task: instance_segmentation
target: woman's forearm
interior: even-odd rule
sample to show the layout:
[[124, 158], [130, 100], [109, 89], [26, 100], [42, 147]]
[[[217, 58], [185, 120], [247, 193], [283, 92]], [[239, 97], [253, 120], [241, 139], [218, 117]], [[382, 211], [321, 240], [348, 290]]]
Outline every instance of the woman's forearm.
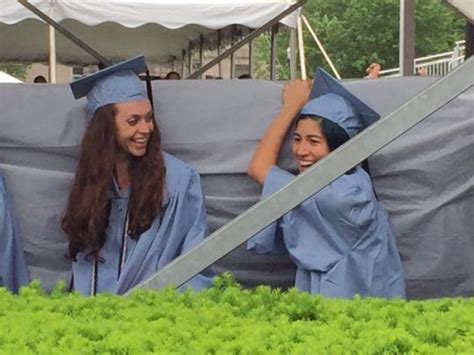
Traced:
[[273, 120], [257, 147], [250, 162], [247, 173], [253, 180], [263, 185], [268, 171], [277, 163], [282, 144], [295, 116], [299, 113], [300, 107], [288, 105], [284, 105], [277, 117]]

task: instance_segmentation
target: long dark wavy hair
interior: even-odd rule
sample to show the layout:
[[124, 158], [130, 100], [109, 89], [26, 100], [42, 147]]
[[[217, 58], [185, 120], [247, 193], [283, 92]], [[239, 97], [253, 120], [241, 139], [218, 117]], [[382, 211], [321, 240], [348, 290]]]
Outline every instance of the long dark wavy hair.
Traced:
[[[62, 219], [61, 226], [67, 237], [69, 250], [68, 257], [75, 260], [78, 253], [84, 251], [90, 256], [97, 257], [105, 242], [105, 233], [109, 223], [109, 215], [111, 206], [110, 193], [113, 184], [115, 163], [121, 151], [116, 137], [117, 133], [115, 121], [116, 108], [112, 103], [98, 109], [89, 124], [81, 143], [81, 152], [66, 210]], [[161, 149], [161, 137], [158, 126], [154, 118], [154, 128], [149, 139], [145, 155], [141, 157], [129, 157], [129, 171], [131, 183], [131, 193], [129, 203], [129, 233], [132, 239], [138, 239], [141, 233], [149, 229], [154, 219], [159, 215], [164, 197], [165, 189], [165, 168], [163, 155]]]

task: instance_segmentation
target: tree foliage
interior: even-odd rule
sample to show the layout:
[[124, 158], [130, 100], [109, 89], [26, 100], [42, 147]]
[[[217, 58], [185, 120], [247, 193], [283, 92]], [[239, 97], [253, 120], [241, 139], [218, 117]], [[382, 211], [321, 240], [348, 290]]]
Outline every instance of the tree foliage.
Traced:
[[[343, 78], [365, 76], [365, 68], [372, 62], [379, 62], [385, 69], [398, 67], [399, 27], [399, 0], [308, 0], [304, 7], [304, 13]], [[464, 20], [439, 0], [416, 0], [416, 57], [424, 56], [452, 50], [456, 42], [464, 37]], [[318, 66], [322, 66], [329, 70], [329, 66], [308, 31], [304, 28], [304, 38], [307, 67], [311, 71]], [[257, 77], [268, 78], [270, 37], [268, 33], [257, 40]], [[278, 71], [280, 79], [287, 79], [289, 72], [286, 52], [289, 39], [289, 31], [285, 31], [279, 34], [278, 45]]]

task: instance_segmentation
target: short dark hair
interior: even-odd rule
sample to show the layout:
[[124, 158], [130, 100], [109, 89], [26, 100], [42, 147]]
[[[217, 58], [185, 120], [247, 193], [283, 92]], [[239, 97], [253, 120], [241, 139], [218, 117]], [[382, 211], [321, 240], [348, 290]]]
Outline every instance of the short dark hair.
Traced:
[[179, 73], [175, 71], [172, 71], [168, 73], [165, 78], [166, 80], [170, 80], [170, 79], [172, 80], [171, 76], [177, 76], [177, 77], [176, 81], [177, 80], [181, 79], [181, 77]]
[[35, 83], [47, 83], [47, 82], [46, 78], [42, 75], [39, 75], [35, 77], [33, 81]]

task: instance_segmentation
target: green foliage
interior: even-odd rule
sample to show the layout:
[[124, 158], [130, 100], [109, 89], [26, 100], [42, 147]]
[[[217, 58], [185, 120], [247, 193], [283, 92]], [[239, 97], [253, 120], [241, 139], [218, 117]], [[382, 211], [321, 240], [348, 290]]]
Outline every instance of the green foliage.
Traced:
[[452, 51], [456, 41], [464, 39], [464, 35], [465, 21], [456, 13], [445, 5], [443, 1], [427, 0], [417, 0], [416, 5], [416, 28], [417, 32], [416, 45], [416, 52], [417, 56], [424, 56], [443, 52]]
[[229, 275], [216, 279], [214, 287], [200, 293], [189, 291], [180, 294], [171, 288], [160, 292], [136, 291], [129, 298], [103, 294], [90, 298], [64, 292], [64, 285], [59, 285], [51, 295], [44, 294], [37, 282], [22, 290], [18, 297], [0, 288], [0, 354], [124, 354], [147, 353], [202, 354], [335, 354], [343, 353], [386, 354], [416, 353], [423, 354], [471, 353], [474, 348], [474, 299], [448, 299], [428, 301], [410, 301], [375, 299], [329, 300], [292, 290], [285, 292], [264, 286], [252, 290], [243, 290]]
[[[399, 18], [399, 0], [307, 0], [304, 9], [304, 13], [342, 77], [364, 77], [365, 69], [370, 63], [375, 62], [381, 63], [383, 69], [398, 67]], [[416, 0], [416, 57], [452, 51], [456, 41], [464, 38], [464, 20], [439, 0]], [[256, 77], [268, 80], [269, 64], [270, 35], [266, 34], [256, 41], [257, 54]], [[330, 72], [330, 68], [308, 31], [304, 29], [304, 38], [307, 67], [310, 71], [321, 65]], [[286, 52], [289, 41], [289, 34], [286, 30], [279, 35], [278, 44], [278, 78], [288, 80], [289, 74]]]

